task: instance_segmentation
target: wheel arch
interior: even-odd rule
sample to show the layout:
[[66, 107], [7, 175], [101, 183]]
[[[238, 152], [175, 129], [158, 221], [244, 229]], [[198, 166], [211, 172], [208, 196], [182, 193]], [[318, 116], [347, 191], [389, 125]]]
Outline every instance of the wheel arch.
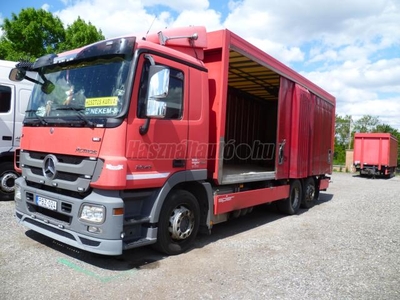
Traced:
[[161, 189], [156, 198], [150, 214], [150, 223], [158, 223], [162, 207], [166, 199], [170, 193], [176, 190], [185, 190], [193, 194], [199, 203], [199, 206], [201, 211], [200, 222], [200, 226], [209, 224], [210, 218], [210, 207], [212, 207], [212, 191], [210, 183], [204, 181], [207, 176], [207, 170], [197, 170], [193, 171], [184, 171], [173, 174], [167, 181]]
[[8, 152], [0, 152], [0, 163], [3, 162], [14, 162], [14, 152], [6, 151]]

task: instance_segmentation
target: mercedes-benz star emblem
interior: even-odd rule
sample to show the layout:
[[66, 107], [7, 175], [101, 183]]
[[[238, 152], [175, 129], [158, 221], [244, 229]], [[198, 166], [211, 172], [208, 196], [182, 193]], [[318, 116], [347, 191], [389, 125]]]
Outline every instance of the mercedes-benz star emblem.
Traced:
[[42, 168], [44, 176], [51, 180], [54, 179], [57, 173], [56, 169], [56, 165], [58, 162], [58, 161], [55, 155], [49, 154], [44, 159], [43, 164], [43, 168]]

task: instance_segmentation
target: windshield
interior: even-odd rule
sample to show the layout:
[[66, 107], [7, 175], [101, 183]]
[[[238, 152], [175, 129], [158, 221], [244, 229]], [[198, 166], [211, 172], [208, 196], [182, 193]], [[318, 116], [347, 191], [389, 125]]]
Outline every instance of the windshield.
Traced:
[[99, 58], [95, 60], [83, 61], [61, 65], [54, 65], [41, 68], [41, 76], [45, 83], [50, 82], [52, 89], [43, 89], [44, 85], [36, 84], [32, 94], [26, 115], [25, 124], [39, 120], [41, 124], [45, 125], [49, 123], [54, 124], [72, 123], [75, 120], [85, 124], [93, 124], [91, 119], [101, 120], [119, 115], [122, 109], [124, 102], [126, 90], [126, 84], [130, 62], [120, 57], [114, 57], [110, 58]]

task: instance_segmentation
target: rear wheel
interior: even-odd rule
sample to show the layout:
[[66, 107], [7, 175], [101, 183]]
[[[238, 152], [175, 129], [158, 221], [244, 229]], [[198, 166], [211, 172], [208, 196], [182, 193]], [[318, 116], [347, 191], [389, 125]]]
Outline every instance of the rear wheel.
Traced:
[[303, 190], [303, 198], [301, 203], [301, 207], [306, 208], [311, 208], [315, 203], [318, 197], [317, 187], [314, 179], [310, 177], [305, 180]]
[[4, 162], [0, 164], [0, 201], [10, 200], [14, 199], [15, 181], [19, 176], [19, 174], [15, 171], [13, 162]]
[[283, 200], [281, 200], [277, 202], [278, 210], [282, 213], [290, 215], [296, 214], [298, 211], [300, 207], [302, 200], [302, 188], [301, 184], [299, 180], [295, 180], [291, 182], [290, 186], [290, 190], [289, 197]]
[[190, 192], [183, 190], [172, 191], [165, 201], [163, 205], [159, 219], [157, 239], [155, 246], [156, 249], [168, 255], [175, 255], [186, 251], [191, 247], [197, 235], [200, 221], [200, 209], [196, 198]]

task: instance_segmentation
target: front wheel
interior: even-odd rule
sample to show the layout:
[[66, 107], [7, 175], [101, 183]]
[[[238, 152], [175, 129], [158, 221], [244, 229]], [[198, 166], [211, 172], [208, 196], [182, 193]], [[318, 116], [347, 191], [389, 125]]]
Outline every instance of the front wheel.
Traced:
[[0, 164], [0, 201], [10, 200], [14, 199], [15, 181], [18, 177], [19, 176], [17, 172], [16, 172], [14, 168], [14, 164], [11, 162], [4, 162]]
[[167, 198], [164, 203], [159, 218], [157, 240], [155, 247], [158, 250], [169, 255], [174, 255], [182, 253], [189, 249], [192, 245], [197, 235], [200, 221], [200, 209], [197, 199], [190, 192], [183, 190], [178, 190], [172, 192]]
[[291, 182], [290, 187], [289, 197], [283, 200], [277, 201], [277, 206], [279, 211], [282, 213], [290, 215], [296, 214], [299, 210], [302, 200], [302, 186], [300, 181], [299, 180], [295, 180]]

